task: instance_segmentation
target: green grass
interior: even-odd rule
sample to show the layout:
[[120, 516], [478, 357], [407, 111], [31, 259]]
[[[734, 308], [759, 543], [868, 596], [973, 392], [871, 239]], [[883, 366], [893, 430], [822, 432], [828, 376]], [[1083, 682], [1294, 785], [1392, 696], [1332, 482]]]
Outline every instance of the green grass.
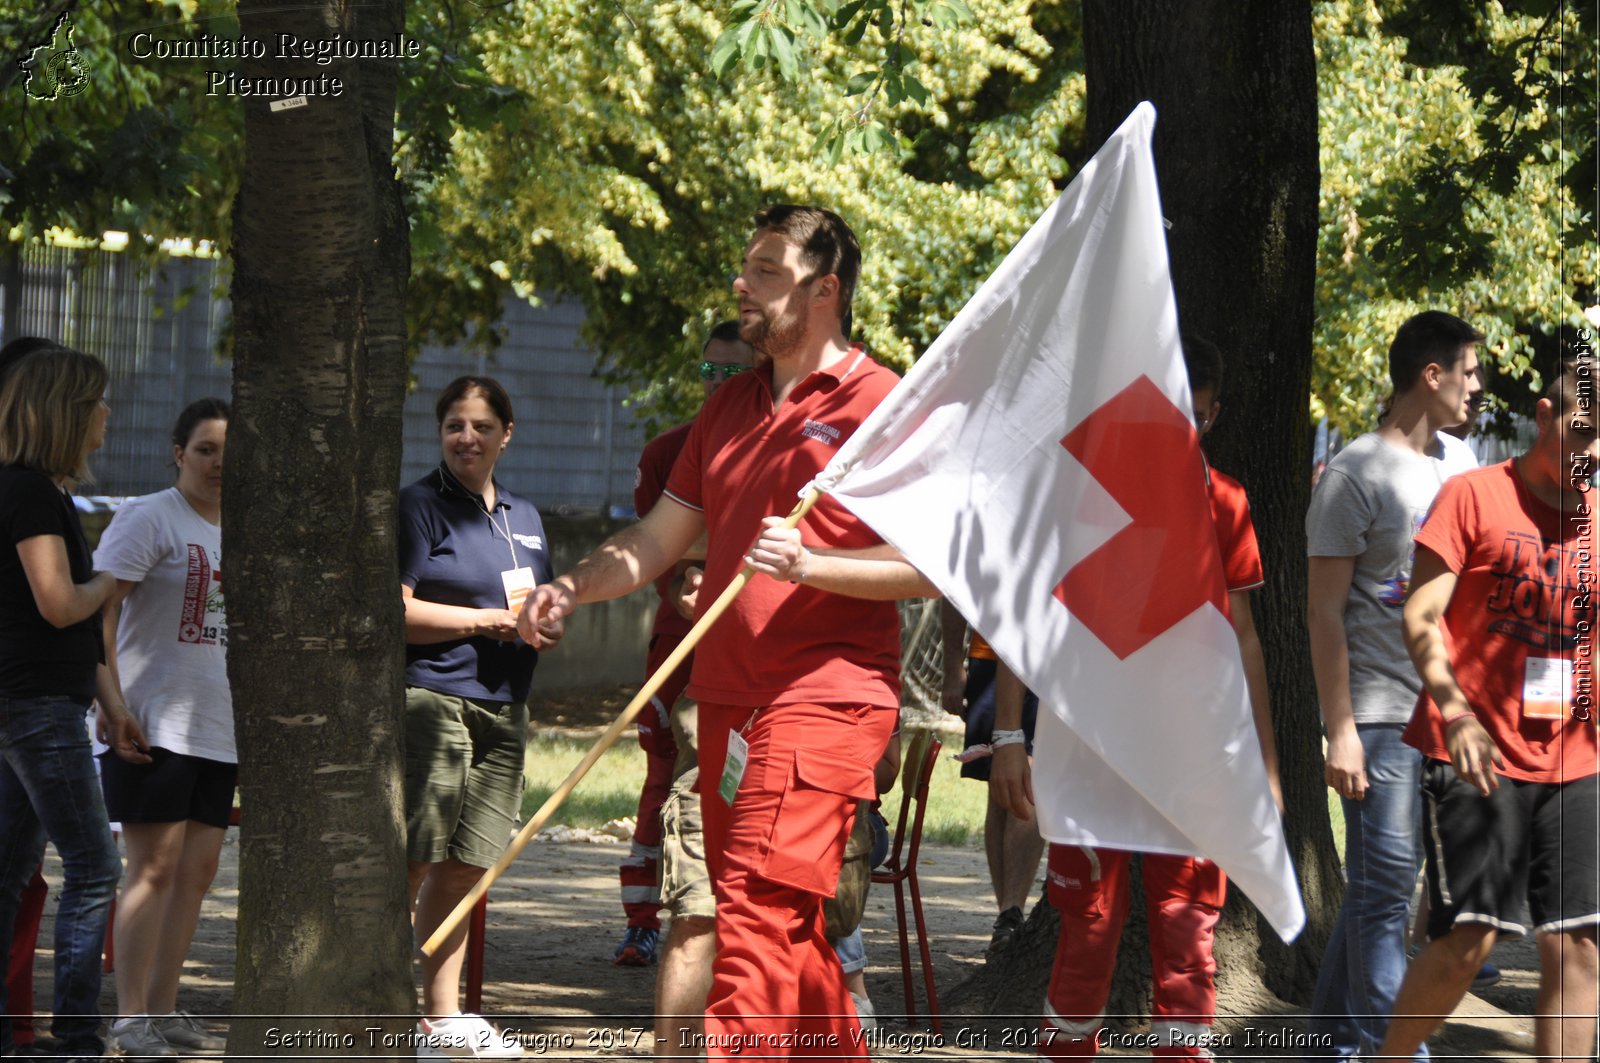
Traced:
[[[928, 807], [924, 827], [924, 840], [930, 843], [957, 846], [981, 845], [987, 800], [987, 785], [979, 781], [960, 778], [960, 765], [952, 759], [953, 754], [960, 751], [962, 739], [959, 732], [940, 732], [944, 745], [930, 781]], [[897, 825], [902, 792], [898, 785], [884, 798], [882, 810], [892, 829]]]
[[[612, 820], [635, 815], [645, 772], [645, 758], [634, 737], [625, 736], [603, 756], [546, 824], [592, 829]], [[987, 787], [959, 777], [959, 765], [949, 758], [960, 742], [959, 735], [948, 735], [932, 780], [924, 837], [929, 843], [962, 846], [981, 844]], [[592, 746], [592, 741], [541, 735], [530, 740], [526, 757], [526, 777], [522, 811], [524, 821], [538, 810]], [[899, 812], [900, 792], [898, 784], [884, 799], [883, 812], [893, 828]]]
[[[547, 822], [545, 826], [598, 827], [612, 820], [635, 815], [645, 775], [645, 757], [634, 735], [623, 736], [594, 766]], [[593, 741], [541, 735], [530, 739], [525, 760], [525, 788], [522, 807], [524, 821], [539, 809], [593, 745]]]

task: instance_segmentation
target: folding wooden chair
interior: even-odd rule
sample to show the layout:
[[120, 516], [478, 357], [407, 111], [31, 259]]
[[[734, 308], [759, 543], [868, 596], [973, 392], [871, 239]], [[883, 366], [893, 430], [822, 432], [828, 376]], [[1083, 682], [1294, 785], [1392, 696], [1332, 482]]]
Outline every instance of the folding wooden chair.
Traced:
[[925, 817], [930, 780], [943, 744], [932, 731], [918, 730], [912, 733], [905, 756], [901, 780], [902, 798], [890, 855], [882, 867], [872, 872], [871, 882], [894, 885], [907, 1019], [916, 1017], [911, 960], [907, 928], [905, 892], [908, 888], [917, 933], [930, 1021], [934, 1033], [943, 1036], [931, 956], [917, 873], [917, 863]]

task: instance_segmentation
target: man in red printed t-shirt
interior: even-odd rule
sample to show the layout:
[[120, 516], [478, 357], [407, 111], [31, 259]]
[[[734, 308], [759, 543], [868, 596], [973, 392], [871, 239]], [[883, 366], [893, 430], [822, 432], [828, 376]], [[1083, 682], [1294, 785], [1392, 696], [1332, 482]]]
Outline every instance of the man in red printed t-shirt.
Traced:
[[855, 236], [836, 214], [816, 208], [783, 205], [760, 211], [737, 279], [741, 336], [769, 361], [723, 386], [697, 416], [661, 500], [641, 522], [615, 535], [569, 572], [528, 596], [518, 627], [537, 646], [541, 619], [566, 616], [580, 603], [619, 597], [664, 572], [704, 532], [708, 551], [698, 602], [705, 609], [747, 564], [766, 577], [752, 580], [699, 645], [688, 694], [699, 702], [700, 779], [706, 855], [717, 899], [717, 950], [704, 1026], [708, 1059], [805, 1054], [867, 1059], [837, 959], [824, 935], [821, 902], [835, 888], [857, 801], [874, 797], [873, 770], [896, 725], [899, 699], [899, 636], [894, 599], [938, 594], [928, 581], [843, 507], [824, 496], [800, 529], [784, 530], [782, 514], [896, 383], [896, 376], [846, 340], [845, 328], [861, 259]]
[[1404, 612], [1406, 642], [1424, 688], [1404, 738], [1422, 752], [1430, 942], [1411, 966], [1400, 991], [1380, 1056], [1411, 1059], [1418, 1046], [1456, 1007], [1500, 934], [1526, 934], [1530, 921], [1538, 941], [1541, 975], [1536, 1005], [1535, 1050], [1538, 1059], [1591, 1059], [1595, 1048], [1597, 973], [1596, 929], [1600, 922], [1600, 755], [1593, 716], [1595, 541], [1591, 475], [1597, 454], [1594, 361], [1587, 357], [1570, 363], [1536, 406], [1537, 439], [1527, 453], [1509, 462], [1460, 474], [1444, 484], [1418, 536], [1412, 587]]
[[[647, 766], [629, 852], [619, 869], [622, 902], [628, 925], [624, 937], [613, 953], [612, 963], [623, 966], [645, 966], [656, 961], [662, 903], [658, 877], [663, 833], [661, 811], [671, 785], [678, 751], [671, 724], [674, 707], [688, 683], [693, 659], [692, 654], [672, 673], [638, 717], [637, 727]], [[634, 495], [636, 513], [642, 518], [658, 503], [692, 425], [691, 421], [660, 434], [645, 444], [637, 467]], [[706, 400], [723, 384], [754, 365], [754, 350], [739, 337], [738, 322], [729, 320], [715, 326], [702, 350], [699, 373]], [[651, 632], [644, 674], [653, 675], [680, 643], [693, 624], [678, 611], [678, 588], [684, 561], [656, 580], [660, 602]], [[710, 927], [699, 933], [698, 920], [674, 919], [672, 945], [709, 952]], [[661, 981], [673, 981], [678, 973], [663, 968]], [[691, 933], [708, 941], [689, 943]], [[692, 551], [692, 558], [698, 561], [704, 550]]]

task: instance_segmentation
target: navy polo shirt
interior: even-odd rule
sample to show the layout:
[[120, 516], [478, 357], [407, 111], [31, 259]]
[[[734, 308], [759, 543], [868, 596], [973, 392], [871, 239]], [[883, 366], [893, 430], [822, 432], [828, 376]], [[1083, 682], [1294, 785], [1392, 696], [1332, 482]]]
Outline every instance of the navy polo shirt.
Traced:
[[[486, 511], [481, 498], [464, 489], [442, 466], [400, 491], [398, 530], [400, 580], [422, 601], [474, 608], [506, 608], [502, 571], [515, 567], [531, 567], [539, 584], [553, 579], [542, 521], [532, 502], [504, 490], [497, 481], [494, 512]], [[501, 702], [520, 702], [526, 700], [538, 653], [522, 641], [506, 642], [481, 636], [423, 645], [407, 644], [406, 684], [449, 695]]]

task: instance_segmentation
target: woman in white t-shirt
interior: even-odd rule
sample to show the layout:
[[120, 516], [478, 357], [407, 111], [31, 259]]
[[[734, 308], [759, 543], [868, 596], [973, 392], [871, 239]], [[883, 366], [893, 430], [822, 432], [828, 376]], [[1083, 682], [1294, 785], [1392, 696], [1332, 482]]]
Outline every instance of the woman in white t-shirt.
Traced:
[[102, 785], [110, 818], [121, 823], [128, 855], [114, 931], [119, 1019], [111, 1029], [112, 1044], [128, 1057], [161, 1057], [223, 1050], [226, 1042], [175, 1006], [178, 982], [205, 896], [215, 875], [238, 775], [232, 709], [225, 663], [226, 631], [220, 558], [221, 483], [229, 405], [214, 397], [193, 402], [180, 414], [172, 434], [176, 487], [132, 500], [120, 508], [102, 536], [93, 560], [118, 581], [106, 615], [107, 661], [147, 739], [153, 763], [137, 765], [102, 756]]

